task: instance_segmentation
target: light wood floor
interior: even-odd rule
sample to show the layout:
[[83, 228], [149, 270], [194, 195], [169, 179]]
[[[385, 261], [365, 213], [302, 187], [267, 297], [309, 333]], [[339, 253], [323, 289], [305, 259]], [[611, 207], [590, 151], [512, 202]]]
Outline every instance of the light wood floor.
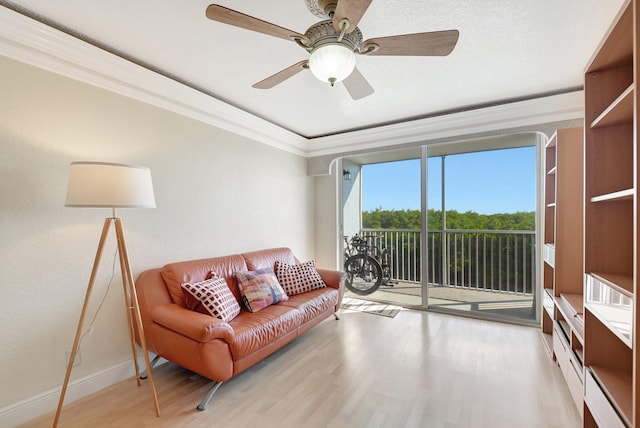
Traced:
[[[520, 294], [486, 291], [429, 285], [429, 304], [430, 308], [447, 310], [464, 314], [473, 313], [479, 316], [497, 319], [510, 319], [517, 322], [533, 322], [535, 315], [533, 296]], [[418, 307], [422, 305], [421, 284], [400, 282], [391, 287], [381, 286], [376, 292], [365, 296], [359, 296], [347, 290], [346, 294], [351, 297], [368, 299], [408, 307]]]
[[[210, 386], [205, 379], [170, 364], [156, 368], [155, 375], [162, 416], [155, 417], [147, 384], [137, 388], [134, 378], [64, 407], [60, 427], [280, 427], [475, 427], [558, 427], [567, 428], [581, 426], [580, 420], [558, 367], [552, 362], [546, 352], [538, 329], [404, 309], [394, 318], [362, 313], [343, 313], [339, 321], [328, 319], [265, 360], [222, 385], [214, 397], [207, 411], [199, 412], [194, 408]], [[28, 423], [22, 427], [49, 427], [54, 419], [52, 413]]]

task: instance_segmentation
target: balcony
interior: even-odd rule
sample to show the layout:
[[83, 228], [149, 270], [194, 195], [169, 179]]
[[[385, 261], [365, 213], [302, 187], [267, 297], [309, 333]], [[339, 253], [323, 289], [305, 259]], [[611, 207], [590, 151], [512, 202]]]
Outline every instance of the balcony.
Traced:
[[[429, 296], [428, 307], [455, 311], [480, 312], [490, 317], [530, 320], [535, 319], [535, 231], [459, 230], [446, 229], [429, 231], [426, 242], [428, 259], [426, 276]], [[388, 262], [391, 272], [392, 286], [383, 286], [365, 298], [408, 306], [422, 306], [422, 269], [421, 234], [420, 230], [400, 229], [362, 229], [361, 234], [372, 245], [387, 249], [389, 255]]]

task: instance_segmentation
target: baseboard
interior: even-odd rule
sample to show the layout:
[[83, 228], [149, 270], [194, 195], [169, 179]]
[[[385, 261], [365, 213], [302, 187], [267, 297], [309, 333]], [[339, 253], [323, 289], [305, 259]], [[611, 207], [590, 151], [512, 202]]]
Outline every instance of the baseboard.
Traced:
[[[14, 427], [45, 414], [56, 410], [62, 386], [50, 390], [0, 409], [0, 427]], [[132, 359], [69, 383], [65, 398], [65, 405], [127, 379], [136, 376]]]

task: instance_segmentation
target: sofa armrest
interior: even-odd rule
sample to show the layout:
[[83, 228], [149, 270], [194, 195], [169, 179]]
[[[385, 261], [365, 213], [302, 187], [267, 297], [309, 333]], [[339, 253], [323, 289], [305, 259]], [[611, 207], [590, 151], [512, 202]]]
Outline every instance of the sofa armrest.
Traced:
[[202, 343], [210, 341], [214, 339], [222, 339], [228, 343], [232, 342], [234, 336], [234, 332], [231, 326], [227, 323], [215, 317], [189, 310], [177, 304], [172, 303], [156, 306], [151, 313], [151, 317], [154, 322], [164, 327], [197, 341]]
[[346, 277], [346, 273], [344, 272], [325, 269], [316, 269], [320, 275], [322, 279], [328, 287], [339, 289], [344, 288], [344, 282]]

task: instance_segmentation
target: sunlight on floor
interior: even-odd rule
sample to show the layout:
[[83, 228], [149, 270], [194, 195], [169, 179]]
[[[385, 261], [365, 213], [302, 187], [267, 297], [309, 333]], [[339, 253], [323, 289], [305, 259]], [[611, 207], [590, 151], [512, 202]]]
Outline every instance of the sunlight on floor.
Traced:
[[[438, 308], [453, 311], [470, 312], [480, 314], [485, 314], [489, 317], [495, 317], [511, 319], [518, 321], [532, 322], [535, 318], [535, 302], [532, 295], [528, 295], [489, 291], [472, 290], [452, 287], [430, 286], [429, 291], [430, 295], [429, 306], [433, 308]], [[345, 297], [361, 299], [413, 308], [422, 306], [421, 285], [414, 283], [396, 283], [392, 287], [382, 286], [373, 294], [362, 296], [346, 291]]]

